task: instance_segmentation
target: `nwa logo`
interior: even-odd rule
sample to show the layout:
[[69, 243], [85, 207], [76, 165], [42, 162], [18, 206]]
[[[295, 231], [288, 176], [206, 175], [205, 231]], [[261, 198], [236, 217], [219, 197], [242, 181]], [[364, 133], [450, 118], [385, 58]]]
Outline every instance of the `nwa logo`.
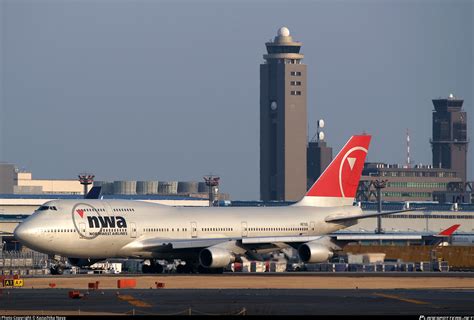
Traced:
[[[118, 216], [109, 216], [96, 215], [92, 216], [87, 216], [87, 219], [89, 228], [98, 228], [102, 229], [102, 228], [106, 229], [111, 228], [127, 228], [127, 223], [124, 217]], [[76, 212], [81, 218], [84, 218], [85, 210], [83, 209], [77, 209]]]

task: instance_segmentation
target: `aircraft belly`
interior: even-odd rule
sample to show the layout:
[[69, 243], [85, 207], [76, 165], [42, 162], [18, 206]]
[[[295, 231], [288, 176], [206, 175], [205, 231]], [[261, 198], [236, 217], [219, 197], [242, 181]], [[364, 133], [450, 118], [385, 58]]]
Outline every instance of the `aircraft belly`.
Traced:
[[103, 239], [105, 238], [100, 236], [94, 239], [57, 239], [51, 243], [54, 250], [56, 252], [63, 256], [79, 258], [93, 258], [116, 257], [122, 245], [118, 240], [110, 239]]

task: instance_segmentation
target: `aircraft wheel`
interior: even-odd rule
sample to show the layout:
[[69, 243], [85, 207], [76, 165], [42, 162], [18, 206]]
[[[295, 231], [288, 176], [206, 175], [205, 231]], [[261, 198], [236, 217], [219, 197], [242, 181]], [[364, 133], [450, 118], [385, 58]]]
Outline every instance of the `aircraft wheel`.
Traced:
[[180, 274], [183, 273], [185, 273], [185, 265], [181, 265], [181, 264], [176, 267], [176, 272]]
[[224, 270], [224, 268], [213, 268], [215, 269], [211, 269], [211, 273], [214, 274], [223, 274]]
[[194, 269], [192, 265], [193, 264], [187, 264], [183, 267], [185, 267], [184, 270], [185, 270], [184, 273], [194, 273]]
[[147, 274], [152, 273], [152, 267], [148, 265], [145, 265], [145, 263], [142, 267], [142, 273]]
[[55, 265], [50, 268], [50, 271], [53, 276], [54, 275], [62, 275], [64, 272], [64, 268], [59, 265]]
[[163, 266], [159, 264], [155, 264], [152, 268], [151, 273], [163, 273]]
[[209, 269], [204, 267], [200, 265], [199, 265], [197, 269], [197, 273], [201, 274], [205, 274], [209, 273]]

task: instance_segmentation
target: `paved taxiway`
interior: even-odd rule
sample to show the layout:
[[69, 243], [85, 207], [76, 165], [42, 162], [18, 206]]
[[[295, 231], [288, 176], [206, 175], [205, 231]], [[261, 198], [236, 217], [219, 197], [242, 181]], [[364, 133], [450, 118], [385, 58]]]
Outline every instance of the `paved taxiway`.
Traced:
[[67, 276], [53, 276], [24, 278], [25, 289], [44, 289], [49, 288], [50, 284], [54, 284], [55, 288], [66, 289], [72, 288], [77, 289], [87, 289], [89, 283], [99, 281], [99, 289], [117, 289], [117, 279], [136, 278], [136, 289], [143, 289], [156, 288], [156, 282], [161, 282], [165, 284], [166, 289], [357, 289], [457, 289], [474, 289], [474, 277], [464, 273], [439, 273], [426, 277], [420, 277], [420, 273], [406, 273], [407, 276], [401, 277], [402, 273], [386, 274], [379, 276], [363, 274], [354, 274], [337, 277], [318, 274], [296, 273], [276, 274], [267, 273], [263, 274], [241, 274], [205, 275], [120, 275], [113, 276], [107, 275], [85, 276], [81, 275]]
[[366, 289], [352, 290], [342, 289], [338, 290], [312, 289], [228, 289], [224, 290], [212, 289], [150, 289], [116, 290], [100, 290], [91, 292], [82, 299], [69, 299], [67, 289], [37, 289], [11, 290], [3, 289], [0, 296], [0, 314], [80, 314], [95, 313], [124, 314], [179, 314], [236, 314], [244, 310], [247, 315], [269, 315], [356, 314], [375, 314], [474, 315], [473, 299], [474, 290], [449, 289], [411, 290], [381, 290]]

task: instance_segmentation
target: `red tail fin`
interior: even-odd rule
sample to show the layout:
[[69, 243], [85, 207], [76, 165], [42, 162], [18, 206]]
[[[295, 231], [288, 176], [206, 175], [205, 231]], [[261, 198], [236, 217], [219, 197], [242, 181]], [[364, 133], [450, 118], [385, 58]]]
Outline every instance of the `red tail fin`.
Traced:
[[309, 190], [301, 201], [296, 205], [326, 206], [350, 205], [354, 200], [371, 139], [371, 135], [360, 135], [356, 136], [352, 136], [349, 140], [318, 179]]
[[442, 231], [437, 235], [441, 236], [445, 236], [448, 237], [452, 235], [460, 226], [460, 224], [456, 224]]

